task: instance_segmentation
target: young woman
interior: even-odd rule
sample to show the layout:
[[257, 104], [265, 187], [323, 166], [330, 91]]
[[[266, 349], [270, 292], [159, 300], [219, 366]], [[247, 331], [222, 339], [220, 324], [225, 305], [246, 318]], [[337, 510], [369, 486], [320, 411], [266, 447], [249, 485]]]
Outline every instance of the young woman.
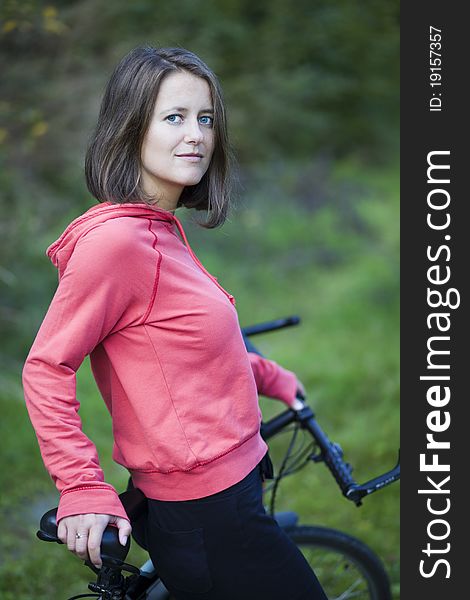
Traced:
[[177, 599], [325, 599], [315, 576], [297, 548], [263, 509], [261, 493], [267, 447], [260, 435], [258, 392], [293, 405], [300, 385], [295, 375], [272, 362], [245, 351], [233, 298], [201, 264], [190, 247], [174, 210], [183, 206], [206, 212], [205, 228], [222, 225], [228, 211], [230, 171], [225, 110], [218, 81], [212, 71], [194, 54], [182, 48], [142, 48], [133, 49], [117, 66], [106, 89], [96, 130], [86, 157], [87, 186], [99, 203], [72, 222], [47, 252], [59, 272], [58, 288], [26, 361], [23, 373], [25, 398], [46, 467], [61, 493], [58, 514], [58, 535], [72, 552], [100, 566], [101, 535], [109, 523], [116, 524], [123, 545], [132, 529], [115, 489], [105, 482], [95, 447], [82, 431], [75, 391], [76, 371], [88, 354], [96, 382], [113, 419], [114, 459], [130, 471], [133, 483], [148, 497], [149, 511], [147, 534], [150, 555], [167, 587]]

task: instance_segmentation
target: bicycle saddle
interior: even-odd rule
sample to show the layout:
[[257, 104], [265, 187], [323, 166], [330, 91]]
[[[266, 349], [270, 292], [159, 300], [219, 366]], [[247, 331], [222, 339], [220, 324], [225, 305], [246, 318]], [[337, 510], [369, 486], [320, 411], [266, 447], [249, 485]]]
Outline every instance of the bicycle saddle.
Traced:
[[[126, 546], [122, 546], [119, 541], [118, 532], [117, 528], [113, 526], [107, 526], [103, 534], [101, 546], [101, 557], [105, 566], [122, 566], [130, 548], [130, 539], [128, 539]], [[133, 488], [119, 495], [120, 499], [131, 521], [138, 520], [145, 514], [146, 500], [145, 496], [139, 489]], [[40, 521], [40, 528], [36, 535], [40, 539], [44, 541], [63, 544], [57, 536], [57, 507], [46, 512], [42, 517]]]

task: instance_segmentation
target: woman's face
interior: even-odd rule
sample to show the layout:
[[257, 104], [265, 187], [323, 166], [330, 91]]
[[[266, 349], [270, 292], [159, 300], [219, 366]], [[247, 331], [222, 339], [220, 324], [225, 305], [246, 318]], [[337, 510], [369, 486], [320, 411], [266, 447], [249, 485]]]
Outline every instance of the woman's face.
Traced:
[[161, 83], [150, 124], [144, 138], [141, 154], [141, 182], [145, 192], [158, 200], [158, 205], [167, 210], [174, 210], [185, 186], [197, 185], [207, 170], [214, 150], [213, 107], [209, 85], [205, 80], [184, 71], [179, 71], [167, 75]]

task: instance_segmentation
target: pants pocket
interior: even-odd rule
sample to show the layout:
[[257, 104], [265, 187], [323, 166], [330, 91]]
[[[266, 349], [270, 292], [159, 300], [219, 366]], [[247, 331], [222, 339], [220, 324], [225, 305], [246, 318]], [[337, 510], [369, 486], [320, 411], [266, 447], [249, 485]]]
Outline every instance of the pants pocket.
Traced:
[[260, 462], [259, 465], [262, 481], [269, 479], [274, 479], [274, 469], [273, 464], [270, 457], [269, 452], [267, 452]]
[[167, 588], [192, 593], [203, 593], [209, 591], [212, 585], [204, 543], [203, 528], [186, 531], [171, 532], [161, 528], [152, 520], [149, 524], [149, 553], [156, 569]]

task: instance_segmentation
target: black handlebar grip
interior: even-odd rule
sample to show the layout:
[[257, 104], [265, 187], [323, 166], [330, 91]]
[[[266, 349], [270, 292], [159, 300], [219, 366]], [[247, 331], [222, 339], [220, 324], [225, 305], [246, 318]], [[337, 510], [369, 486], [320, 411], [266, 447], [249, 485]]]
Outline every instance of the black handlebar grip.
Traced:
[[53, 508], [45, 513], [42, 517], [40, 521], [40, 528], [37, 533], [37, 537], [43, 541], [54, 542], [61, 544], [64, 543], [57, 537], [57, 524], [56, 520], [57, 512], [58, 508]]
[[[118, 528], [113, 526], [108, 525], [104, 531], [101, 544], [101, 557], [104, 564], [115, 566], [123, 563], [130, 549], [130, 537], [124, 547], [119, 541]], [[57, 512], [57, 507], [45, 513], [42, 517], [40, 523], [40, 529], [37, 533], [37, 537], [43, 541], [54, 542], [62, 544], [61, 540], [57, 537], [57, 524], [56, 520]]]
[[357, 485], [351, 474], [351, 467], [343, 460], [341, 455], [337, 448], [332, 444], [324, 456], [325, 461], [338, 484], [345, 496], [350, 488]]

